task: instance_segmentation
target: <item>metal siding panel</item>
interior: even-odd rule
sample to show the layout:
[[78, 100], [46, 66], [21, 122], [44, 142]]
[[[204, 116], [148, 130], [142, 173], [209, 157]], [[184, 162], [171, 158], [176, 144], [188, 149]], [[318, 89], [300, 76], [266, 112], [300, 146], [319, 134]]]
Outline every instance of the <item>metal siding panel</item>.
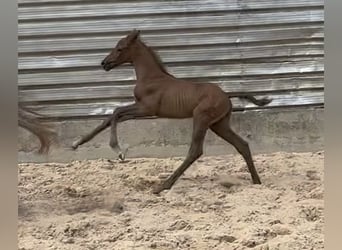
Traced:
[[18, 28], [18, 33], [19, 37], [27, 36], [58, 35], [69, 35], [93, 33], [116, 32], [126, 32], [134, 27], [141, 30], [152, 30], [157, 31], [161, 30], [190, 29], [217, 28], [229, 28], [241, 27], [251, 25], [272, 25], [286, 23], [301, 23], [305, 22], [310, 23], [323, 21], [324, 13], [324, 9], [312, 10], [303, 9], [291, 11], [287, 10], [272, 12], [230, 13], [232, 12], [197, 15], [163, 16], [131, 17], [133, 18], [122, 17], [107, 19], [99, 19], [71, 20], [19, 23]]
[[[207, 61], [209, 57], [211, 61], [222, 60], [230, 60], [259, 58], [280, 57], [303, 56], [323, 56], [323, 52], [324, 46], [322, 42], [318, 43], [309, 43], [281, 45], [261, 46], [228, 46], [196, 48], [184, 48], [161, 50], [156, 50], [163, 60], [164, 63], [200, 62]], [[67, 55], [43, 56], [37, 56], [33, 57], [29, 56], [19, 58], [18, 63], [19, 69], [24, 70], [59, 68], [86, 67], [91, 67], [98, 68], [102, 59], [109, 53], [109, 51], [105, 53], [97, 53], [79, 54], [71, 53]]]
[[[228, 0], [230, 1], [224, 0], [203, 0], [200, 2], [207, 3], [212, 5], [219, 4], [226, 4], [232, 7], [237, 6], [241, 8], [241, 4], [246, 8], [250, 8], [254, 5], [257, 5], [265, 8], [265, 7], [277, 5], [280, 7], [289, 6], [297, 7], [304, 6], [314, 6], [316, 5], [323, 6], [324, 2], [323, 0], [303, 0], [299, 1], [289, 0], [283, 0], [280, 2], [277, 0]], [[18, 0], [19, 7], [22, 4], [47, 4], [45, 3], [54, 4], [66, 4], [70, 3], [74, 4], [83, 3], [85, 0]], [[182, 4], [186, 2], [185, 8], [191, 8], [192, 6], [188, 6], [190, 2], [198, 4], [198, 1], [177, 0], [173, 0], [172, 3], [175, 4], [177, 3]], [[141, 4], [147, 3], [150, 5], [156, 2], [147, 0], [140, 0]], [[122, 1], [118, 0], [117, 3], [124, 6], [125, 1], [121, 0]], [[108, 1], [103, 0], [99, 0], [95, 3], [99, 3], [103, 2], [108, 3]], [[133, 6], [137, 6], [135, 5], [140, 3], [139, 2], [132, 3]], [[161, 6], [162, 1], [158, 1], [158, 5]], [[171, 1], [163, 1], [168, 3]], [[89, 6], [91, 4], [88, 2]], [[158, 9], [163, 9], [162, 7]]]
[[[180, 78], [219, 77], [260, 76], [280, 74], [300, 74], [314, 72], [323, 72], [324, 68], [324, 62], [323, 58], [318, 58], [315, 60], [296, 60], [294, 59], [281, 62], [255, 63], [251, 63], [219, 64], [202, 65], [184, 66], [168, 66], [169, 72]], [[115, 73], [111, 72], [105, 72], [101, 69], [95, 70], [77, 71], [54, 73], [20, 74], [19, 79], [20, 86], [41, 85], [61, 84], [65, 83], [66, 87], [68, 84], [87, 83], [102, 83], [106, 82], [111, 83], [135, 80], [135, 74], [132, 68], [124, 67], [126, 68], [117, 69]]]
[[259, 1], [255, 0], [235, 1], [220, 0], [212, 1], [203, 1], [193, 0], [191, 1], [173, 1], [171, 5], [169, 1], [160, 1], [157, 6], [154, 2], [144, 1], [132, 3], [122, 2], [96, 3], [86, 5], [71, 3], [67, 8], [63, 5], [53, 5], [28, 7], [26, 6], [21, 7], [18, 12], [19, 20], [53, 19], [70, 18], [88, 18], [130, 15], [143, 15], [160, 14], [161, 11], [168, 14], [181, 14], [191, 12], [228, 11], [239, 11], [242, 9], [246, 10], [263, 9], [281, 8], [285, 6], [288, 8], [308, 7], [323, 6], [323, 0], [303, 0], [299, 1], [293, 0], [269, 0]]
[[[324, 40], [324, 0], [305, 0], [301, 1], [287, 0], [242, 0], [228, 1], [224, 0], [204, 1], [145, 1], [123, 2], [64, 0], [19, 0], [19, 24], [18, 29], [19, 75], [18, 79], [20, 100], [26, 102], [37, 102], [36, 106], [42, 106], [41, 112], [56, 117], [66, 118], [108, 114], [117, 106], [124, 105], [133, 100], [132, 92], [135, 75], [131, 67], [123, 66], [110, 73], [102, 71], [99, 67], [99, 62], [115, 44], [117, 40], [134, 27], [142, 30], [142, 38], [158, 51], [170, 72], [178, 77], [198, 81], [208, 81], [218, 84], [227, 92], [257, 92], [271, 96], [274, 100], [267, 108], [287, 106], [309, 105], [318, 106], [324, 104]], [[257, 108], [252, 104], [233, 99], [235, 107]]]
[[[159, 47], [202, 45], [232, 45], [237, 44], [262, 42], [267, 43], [279, 41], [294, 40], [299, 41], [313, 39], [324, 39], [323, 25], [311, 24], [302, 24], [295, 27], [282, 25], [281, 27], [256, 28], [252, 27], [246, 30], [216, 31], [217, 32], [204, 31], [198, 32], [188, 31], [185, 33], [179, 30], [177, 33], [167, 34], [161, 31], [156, 34], [144, 32], [143, 37], [144, 40], [149, 46], [161, 48]], [[114, 45], [123, 35], [118, 35], [102, 34], [94, 36], [90, 34], [85, 37], [59, 37], [27, 38], [18, 40], [18, 53], [50, 52], [59, 52], [91, 50], [99, 50], [103, 51], [111, 49]]]

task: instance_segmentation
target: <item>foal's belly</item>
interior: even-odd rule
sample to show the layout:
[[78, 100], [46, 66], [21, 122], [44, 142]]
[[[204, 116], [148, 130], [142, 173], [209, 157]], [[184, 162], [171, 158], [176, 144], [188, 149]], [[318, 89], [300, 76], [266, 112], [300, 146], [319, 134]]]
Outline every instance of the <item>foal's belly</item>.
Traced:
[[184, 95], [175, 96], [170, 95], [170, 97], [165, 97], [161, 99], [159, 108], [157, 114], [159, 117], [170, 118], [189, 118], [193, 116], [193, 111], [197, 105], [194, 100], [191, 100], [191, 98], [186, 98], [186, 96]]
[[157, 115], [158, 116], [162, 118], [189, 118], [193, 116], [193, 109], [187, 108], [178, 109], [170, 106], [171, 107], [162, 107], [158, 110]]

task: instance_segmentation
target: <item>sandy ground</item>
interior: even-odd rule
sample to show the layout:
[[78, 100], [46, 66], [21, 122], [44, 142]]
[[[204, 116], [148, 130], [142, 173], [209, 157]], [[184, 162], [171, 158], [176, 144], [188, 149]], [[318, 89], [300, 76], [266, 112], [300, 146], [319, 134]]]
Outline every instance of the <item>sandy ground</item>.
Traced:
[[324, 238], [323, 233], [324, 222], [323, 217], [323, 186], [324, 153], [279, 153], [254, 156], [263, 185], [252, 185], [245, 164], [239, 155], [229, 155], [217, 157], [203, 157], [188, 170], [170, 191], [165, 191], [158, 195], [153, 195], [150, 191], [152, 185], [168, 176], [181, 162], [182, 158], [164, 159], [130, 159], [124, 163], [113, 160], [77, 161], [66, 164], [19, 164], [19, 222], [18, 229], [19, 249], [24, 250], [72, 249], [77, 250], [98, 249], [102, 250], [141, 249], [208, 249], [237, 250], [246, 249], [271, 250], [284, 249], [288, 250], [323, 249]]

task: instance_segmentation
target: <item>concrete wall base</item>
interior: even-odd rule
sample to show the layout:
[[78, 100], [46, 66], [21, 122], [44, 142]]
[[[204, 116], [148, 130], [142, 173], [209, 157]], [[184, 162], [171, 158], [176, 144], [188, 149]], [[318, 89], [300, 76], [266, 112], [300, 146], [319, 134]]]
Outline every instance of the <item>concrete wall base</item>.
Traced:
[[[232, 128], [248, 142], [253, 153], [268, 153], [280, 151], [293, 152], [318, 151], [324, 149], [324, 108], [293, 108], [291, 109], [284, 109], [238, 112], [232, 114]], [[185, 156], [188, 150], [192, 131], [192, 119], [181, 120], [171, 119], [154, 119], [149, 120], [128, 121], [118, 125], [118, 134], [121, 145], [128, 144], [130, 148], [126, 157], [172, 157]], [[90, 131], [102, 121], [94, 119], [93, 120], [65, 121], [56, 123], [59, 136], [59, 145], [53, 147], [49, 155], [41, 156], [33, 152], [37, 149], [38, 140], [25, 130], [19, 129], [19, 143], [18, 162], [66, 162], [74, 160], [94, 159], [101, 158], [116, 159], [118, 155], [109, 148], [109, 130], [104, 131], [91, 141], [83, 145], [76, 151], [71, 151], [70, 146], [77, 137]], [[217, 136], [213, 132], [209, 131], [206, 138], [204, 151], [206, 155], [218, 155], [236, 153], [235, 149]]]

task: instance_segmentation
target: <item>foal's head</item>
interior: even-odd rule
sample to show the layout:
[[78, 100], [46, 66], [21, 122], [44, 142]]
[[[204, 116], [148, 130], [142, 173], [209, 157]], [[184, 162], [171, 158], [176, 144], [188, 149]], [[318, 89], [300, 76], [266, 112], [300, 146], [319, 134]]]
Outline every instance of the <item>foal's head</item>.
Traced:
[[132, 62], [131, 53], [131, 49], [130, 51], [131, 46], [137, 39], [139, 35], [140, 31], [134, 29], [134, 30], [130, 32], [127, 36], [119, 40], [115, 47], [112, 50], [109, 55], [107, 55], [103, 61], [102, 60], [101, 64], [104, 69], [104, 70], [108, 71], [122, 64], [126, 63], [130, 63]]

